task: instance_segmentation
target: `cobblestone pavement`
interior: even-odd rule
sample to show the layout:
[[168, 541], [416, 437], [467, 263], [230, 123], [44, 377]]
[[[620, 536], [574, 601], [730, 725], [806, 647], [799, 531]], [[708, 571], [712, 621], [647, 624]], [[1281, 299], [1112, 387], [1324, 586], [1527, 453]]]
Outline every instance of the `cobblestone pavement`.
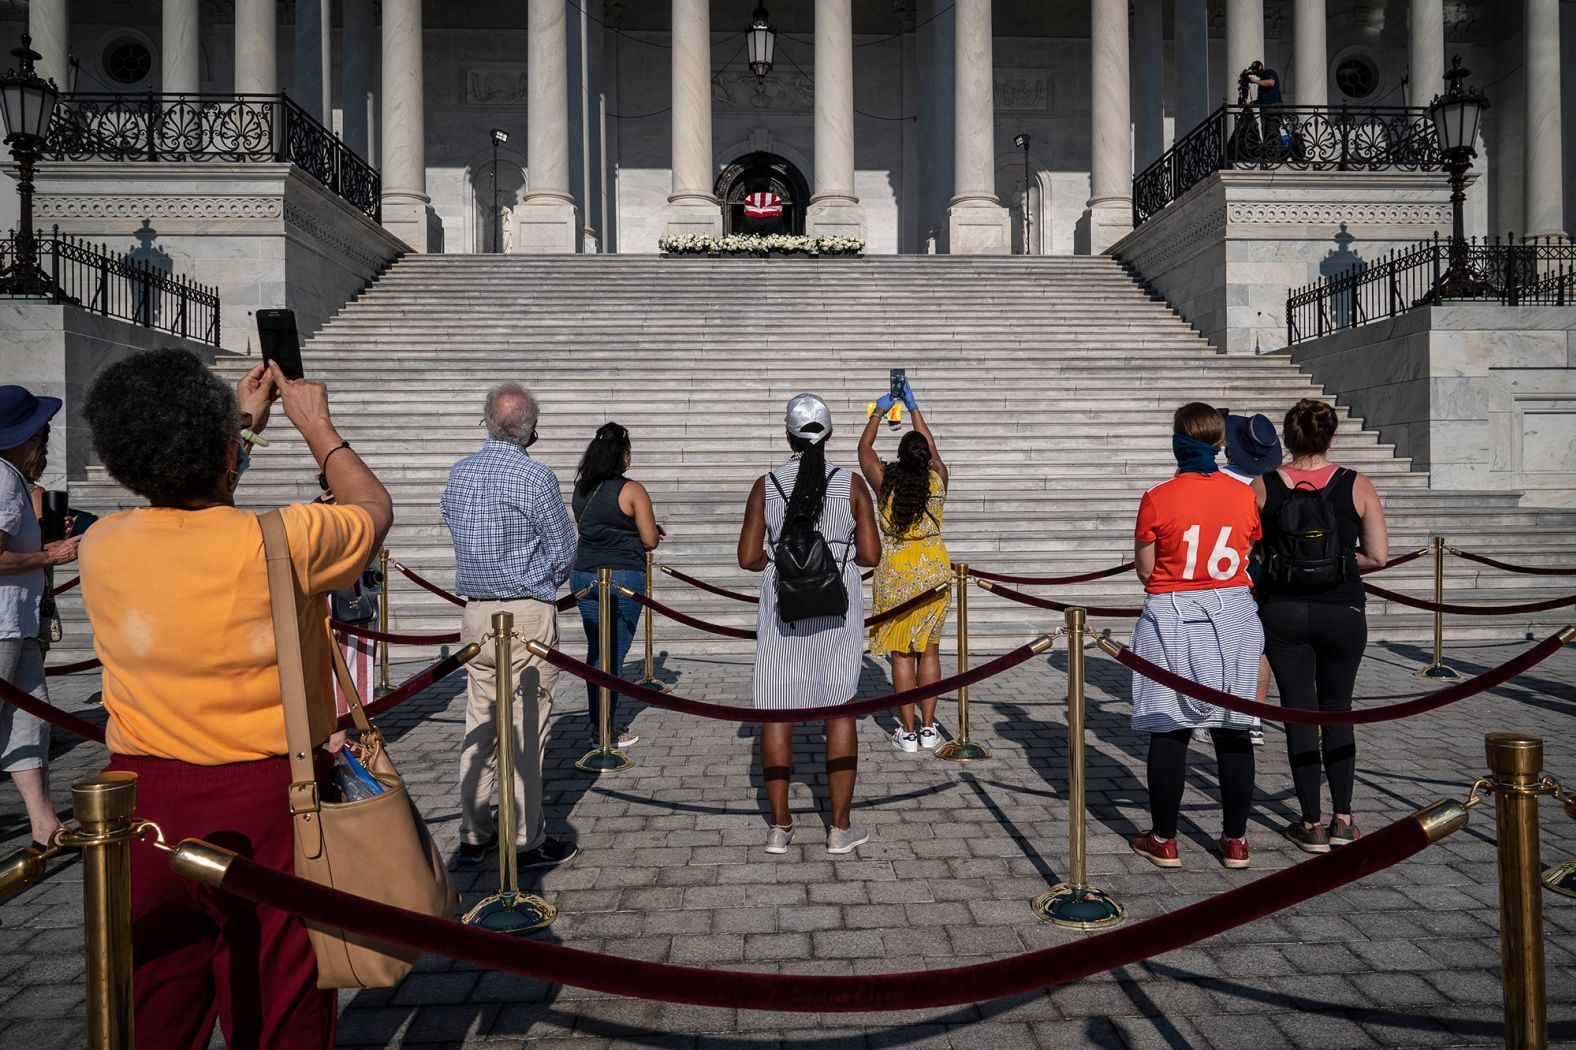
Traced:
[[[1067, 842], [1064, 648], [975, 689], [975, 734], [996, 752], [990, 761], [963, 766], [892, 750], [890, 714], [863, 720], [856, 816], [872, 833], [855, 857], [825, 854], [818, 732], [801, 727], [793, 796], [799, 840], [779, 859], [760, 852], [765, 826], [749, 728], [646, 709], [637, 715], [636, 769], [597, 780], [572, 769], [588, 738], [578, 681], [561, 680], [548, 772], [552, 828], [578, 834], [583, 853], [531, 885], [562, 909], [550, 940], [627, 957], [767, 972], [855, 975], [989, 960], [1089, 936], [1038, 924], [1026, 902], [1066, 871]], [[1473, 825], [1407, 863], [1228, 934], [1069, 986], [980, 1005], [869, 1015], [807, 1015], [678, 1006], [618, 998], [428, 959], [397, 989], [343, 993], [338, 1045], [452, 1047], [632, 1046], [1254, 1048], [1496, 1045], [1502, 1039], [1492, 806], [1474, 810]], [[1210, 852], [1218, 827], [1212, 757], [1196, 746], [1183, 813], [1183, 871], [1163, 874], [1128, 852], [1123, 837], [1146, 824], [1143, 740], [1128, 727], [1128, 674], [1096, 650], [1089, 655], [1089, 859], [1091, 880], [1123, 901], [1134, 921], [1237, 887], [1302, 858], [1275, 830], [1294, 815], [1281, 731], [1270, 725], [1259, 762], [1252, 871], [1224, 871]], [[1459, 798], [1484, 766], [1483, 733], [1511, 727], [1545, 737], [1548, 770], [1576, 782], [1576, 654], [1562, 652], [1513, 683], [1431, 715], [1359, 729], [1358, 824], [1370, 831], [1436, 798]], [[84, 1045], [79, 867], [72, 863], [0, 910], [0, 1046], [41, 1050]], [[443, 848], [456, 848], [455, 764], [464, 711], [455, 677], [383, 719], [398, 759]], [[1555, 1045], [1576, 1046], [1576, 901], [1545, 894], [1550, 1022]], [[686, 695], [721, 700], [747, 695], [749, 666], [742, 657], [664, 659], [661, 673]], [[1432, 688], [1409, 675], [1425, 655], [1413, 646], [1371, 647], [1358, 690], [1368, 698], [1412, 694]], [[101, 748], [57, 735], [55, 797], [65, 800], [70, 778], [99, 768]], [[1576, 824], [1544, 803], [1544, 857], [1576, 854]], [[1505, 661], [1520, 644], [1453, 649], [1449, 661], [1468, 673]], [[0, 787], [0, 835], [14, 846], [28, 837], [14, 789]], [[94, 680], [57, 680], [56, 702], [79, 710]], [[493, 866], [459, 877], [469, 903], [496, 886]], [[884, 691], [885, 669], [868, 663], [865, 691]]]

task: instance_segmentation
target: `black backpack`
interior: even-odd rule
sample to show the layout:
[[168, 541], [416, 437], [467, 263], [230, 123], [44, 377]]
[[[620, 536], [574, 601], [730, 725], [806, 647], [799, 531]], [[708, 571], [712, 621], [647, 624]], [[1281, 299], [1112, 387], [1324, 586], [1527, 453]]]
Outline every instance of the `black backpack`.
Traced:
[[1275, 515], [1275, 528], [1265, 531], [1265, 577], [1274, 582], [1301, 587], [1325, 587], [1343, 582], [1347, 576], [1348, 548], [1341, 543], [1336, 515], [1330, 495], [1348, 468], [1339, 468], [1322, 489], [1286, 486], [1277, 472], [1276, 479], [1285, 492]]
[[[823, 617], [845, 617], [848, 609], [848, 594], [843, 578], [843, 568], [834, 557], [825, 538], [819, 530], [802, 524], [794, 528], [786, 521], [773, 547], [773, 558], [777, 571], [776, 591], [778, 614], [785, 624]], [[773, 473], [769, 477], [786, 504], [790, 499]], [[822, 484], [828, 484], [839, 468], [833, 468]]]

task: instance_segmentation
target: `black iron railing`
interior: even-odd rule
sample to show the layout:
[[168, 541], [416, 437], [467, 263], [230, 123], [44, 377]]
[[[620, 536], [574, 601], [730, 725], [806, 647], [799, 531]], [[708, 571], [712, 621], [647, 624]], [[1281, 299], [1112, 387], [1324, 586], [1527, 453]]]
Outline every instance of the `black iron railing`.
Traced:
[[240, 162], [290, 162], [375, 221], [380, 220], [380, 174], [285, 94], [128, 94], [79, 92], [63, 95], [55, 110], [43, 158], [69, 160]]
[[[215, 345], [220, 343], [220, 300], [216, 289], [159, 269], [151, 260], [139, 260], [58, 232], [58, 228], [35, 232], [33, 249], [37, 265], [53, 285], [52, 302], [76, 304], [85, 310]], [[16, 260], [16, 231], [12, 229], [0, 243], [0, 270]]]
[[1139, 225], [1216, 171], [1235, 169], [1348, 170], [1363, 171], [1395, 170], [1428, 171], [1440, 169], [1440, 154], [1432, 122], [1425, 107], [1320, 107], [1287, 105], [1261, 108], [1221, 106], [1133, 180], [1133, 223]]
[[[1372, 322], [1394, 317], [1415, 307], [1454, 301], [1492, 302], [1502, 305], [1576, 305], [1576, 245], [1566, 241], [1543, 238], [1517, 240], [1513, 234], [1505, 238], [1473, 239], [1460, 247], [1447, 237], [1412, 245], [1289, 292], [1286, 309], [1288, 345]], [[1465, 249], [1463, 257], [1472, 280], [1457, 283], [1467, 292], [1441, 293], [1451, 264], [1453, 247]]]

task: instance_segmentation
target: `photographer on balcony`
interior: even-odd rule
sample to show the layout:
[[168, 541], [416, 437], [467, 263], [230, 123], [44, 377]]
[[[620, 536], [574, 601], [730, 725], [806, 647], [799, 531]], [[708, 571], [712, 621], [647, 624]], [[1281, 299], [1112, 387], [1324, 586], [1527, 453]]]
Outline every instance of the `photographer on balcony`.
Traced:
[[[1243, 73], [1242, 83], [1256, 85], [1259, 93], [1253, 103], [1260, 110], [1260, 124], [1262, 131], [1262, 146], [1261, 159], [1266, 165], [1285, 156], [1289, 149], [1289, 139], [1282, 135], [1282, 118], [1278, 110], [1284, 105], [1279, 74], [1274, 70], [1266, 67], [1261, 60], [1254, 60]], [[1245, 85], [1238, 94], [1245, 97], [1246, 91]]]

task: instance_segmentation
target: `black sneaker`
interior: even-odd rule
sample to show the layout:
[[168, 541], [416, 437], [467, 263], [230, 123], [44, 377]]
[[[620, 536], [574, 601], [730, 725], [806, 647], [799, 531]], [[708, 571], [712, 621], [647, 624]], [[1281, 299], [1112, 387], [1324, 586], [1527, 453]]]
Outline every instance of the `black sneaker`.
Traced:
[[492, 835], [484, 842], [480, 844], [461, 843], [459, 849], [457, 860], [458, 865], [462, 867], [474, 867], [479, 865], [488, 853], [496, 849], [498, 844], [497, 834], [495, 830]]
[[575, 857], [578, 852], [578, 844], [571, 840], [547, 838], [542, 844], [533, 849], [520, 851], [517, 855], [517, 866], [518, 870], [549, 868], [565, 863]]

